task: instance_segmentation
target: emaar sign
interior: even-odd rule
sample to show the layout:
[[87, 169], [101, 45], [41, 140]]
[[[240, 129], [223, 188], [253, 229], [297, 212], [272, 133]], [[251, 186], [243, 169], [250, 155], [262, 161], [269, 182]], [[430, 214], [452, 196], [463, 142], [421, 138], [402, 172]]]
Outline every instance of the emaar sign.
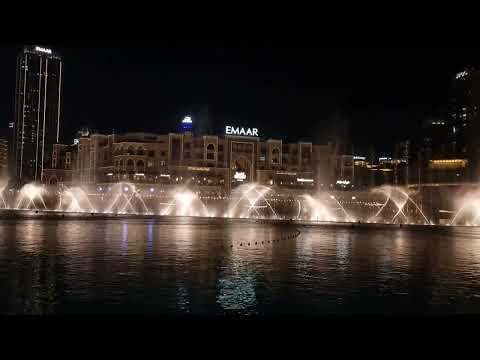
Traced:
[[253, 136], [258, 137], [258, 129], [256, 128], [246, 128], [240, 127], [226, 126], [226, 130], [225, 131], [227, 135], [234, 135], [249, 136]]

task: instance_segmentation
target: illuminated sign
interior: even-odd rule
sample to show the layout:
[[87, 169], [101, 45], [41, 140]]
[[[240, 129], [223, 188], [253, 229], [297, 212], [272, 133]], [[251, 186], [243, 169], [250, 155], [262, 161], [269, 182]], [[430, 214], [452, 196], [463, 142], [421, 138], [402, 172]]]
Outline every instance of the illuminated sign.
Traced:
[[210, 171], [210, 168], [206, 167], [188, 167], [188, 170], [193, 171]]
[[294, 172], [287, 172], [277, 171], [276, 173], [279, 175], [284, 175], [295, 176], [298, 174]]
[[258, 137], [258, 129], [256, 128], [248, 128], [246, 129], [242, 127], [240, 127], [226, 126], [226, 130], [225, 131], [227, 135], [236, 135], [249, 136], [253, 136]]
[[9, 128], [14, 128], [14, 122], [10, 122], [9, 124]]
[[337, 179], [336, 184], [341, 185], [349, 185], [350, 183], [350, 181], [348, 180], [338, 180]]
[[468, 75], [468, 72], [467, 71], [463, 71], [456, 74], [456, 79], [459, 79], [464, 77]]
[[297, 178], [297, 182], [301, 182], [312, 183], [315, 181], [313, 179], [301, 178]]
[[78, 145], [79, 143], [79, 139], [74, 139], [73, 144], [74, 145]]
[[181, 123], [181, 126], [184, 131], [190, 131], [192, 130], [193, 122], [191, 117], [189, 116], [185, 116]]
[[246, 180], [246, 176], [245, 172], [235, 172], [234, 177], [234, 179], [238, 181], [242, 181]]
[[52, 54], [52, 50], [50, 49], [45, 48], [37, 46], [35, 48], [36, 51], [48, 54]]
[[362, 156], [354, 156], [354, 158], [353, 156], [354, 160], [366, 160], [366, 157]]

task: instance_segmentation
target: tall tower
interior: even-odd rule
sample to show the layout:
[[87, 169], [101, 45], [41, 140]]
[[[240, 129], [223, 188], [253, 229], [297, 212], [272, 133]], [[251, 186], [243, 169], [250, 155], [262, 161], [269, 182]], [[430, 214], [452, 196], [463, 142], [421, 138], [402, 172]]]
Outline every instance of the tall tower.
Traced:
[[480, 131], [480, 70], [470, 67], [456, 74], [454, 78], [452, 104], [450, 112], [449, 131], [449, 151], [458, 158], [467, 158], [469, 161], [470, 174], [471, 180], [477, 181], [480, 180], [480, 142], [478, 138], [478, 131]]
[[51, 167], [52, 159], [53, 144], [59, 142], [60, 123], [62, 100], [62, 78], [63, 66], [61, 58], [54, 53], [51, 49], [38, 46], [25, 46], [18, 56], [17, 64], [14, 142], [13, 147], [16, 179], [23, 181], [43, 181], [43, 170]]

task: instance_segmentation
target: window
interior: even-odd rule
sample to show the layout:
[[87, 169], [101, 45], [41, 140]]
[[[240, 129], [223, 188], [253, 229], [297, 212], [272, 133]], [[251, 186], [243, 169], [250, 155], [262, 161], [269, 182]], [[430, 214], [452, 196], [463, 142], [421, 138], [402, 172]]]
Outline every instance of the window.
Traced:
[[128, 159], [127, 162], [127, 171], [129, 172], [133, 172], [134, 170], [134, 161], [132, 159]]
[[140, 173], [144, 173], [145, 171], [145, 165], [143, 161], [141, 160], [140, 159], [137, 163], [137, 172]]
[[207, 153], [207, 160], [215, 160], [214, 155], [216, 154], [212, 153]]
[[215, 148], [213, 144], [208, 144], [207, 147], [207, 151], [215, 151]]
[[148, 152], [148, 157], [154, 157], [155, 156], [155, 152], [151, 150], [149, 151]]
[[272, 163], [275, 164], [279, 164], [280, 162], [280, 152], [278, 148], [274, 148], [272, 152]]

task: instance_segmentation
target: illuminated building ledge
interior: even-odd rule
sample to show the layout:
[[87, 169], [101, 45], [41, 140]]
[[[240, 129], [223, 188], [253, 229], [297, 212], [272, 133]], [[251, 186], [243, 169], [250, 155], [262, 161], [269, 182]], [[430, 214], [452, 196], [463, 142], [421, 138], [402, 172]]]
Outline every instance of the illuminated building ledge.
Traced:
[[432, 168], [465, 168], [468, 163], [468, 160], [464, 159], [439, 159], [435, 160], [430, 160], [429, 167]]

